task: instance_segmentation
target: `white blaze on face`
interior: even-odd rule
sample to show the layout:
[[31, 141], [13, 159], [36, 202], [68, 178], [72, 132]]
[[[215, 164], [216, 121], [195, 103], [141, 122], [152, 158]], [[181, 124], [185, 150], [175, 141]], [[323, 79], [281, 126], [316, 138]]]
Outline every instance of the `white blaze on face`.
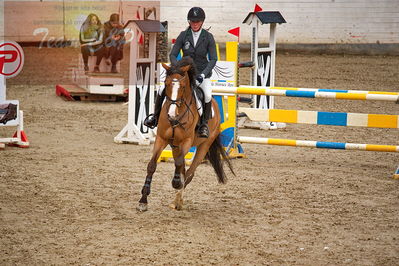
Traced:
[[[180, 82], [176, 81], [173, 81], [172, 84], [172, 91], [171, 100], [175, 101], [177, 99], [178, 91], [180, 87]], [[172, 104], [169, 109], [168, 115], [172, 118], [176, 117], [176, 104]]]

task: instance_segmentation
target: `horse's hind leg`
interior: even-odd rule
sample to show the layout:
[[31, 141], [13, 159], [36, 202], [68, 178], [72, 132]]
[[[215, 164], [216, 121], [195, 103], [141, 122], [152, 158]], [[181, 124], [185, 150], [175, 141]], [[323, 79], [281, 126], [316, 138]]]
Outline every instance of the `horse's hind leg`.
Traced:
[[207, 142], [204, 142], [197, 147], [197, 151], [191, 165], [187, 171], [186, 173], [186, 177], [184, 187], [186, 187], [192, 180], [196, 169], [199, 165], [204, 159], [209, 149], [211, 143]]
[[151, 191], [151, 186], [152, 178], [157, 166], [157, 161], [166, 145], [167, 145], [167, 142], [159, 138], [156, 138], [156, 140], [154, 144], [153, 154], [151, 159], [147, 166], [147, 174], [144, 185], [141, 191], [142, 195], [141, 199], [139, 200], [139, 204], [137, 208], [137, 210], [141, 211], [145, 211], [148, 209], [147, 204], [148, 206], [148, 202], [147, 198]]

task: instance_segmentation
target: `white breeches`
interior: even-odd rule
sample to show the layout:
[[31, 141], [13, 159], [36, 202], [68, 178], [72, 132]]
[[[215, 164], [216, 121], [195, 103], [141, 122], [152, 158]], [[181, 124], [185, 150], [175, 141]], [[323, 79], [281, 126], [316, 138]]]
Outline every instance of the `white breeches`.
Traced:
[[212, 95], [211, 82], [209, 78], [205, 78], [202, 83], [201, 83], [199, 87], [201, 88], [204, 94], [204, 99], [206, 103], [209, 103], [211, 101], [212, 97]]

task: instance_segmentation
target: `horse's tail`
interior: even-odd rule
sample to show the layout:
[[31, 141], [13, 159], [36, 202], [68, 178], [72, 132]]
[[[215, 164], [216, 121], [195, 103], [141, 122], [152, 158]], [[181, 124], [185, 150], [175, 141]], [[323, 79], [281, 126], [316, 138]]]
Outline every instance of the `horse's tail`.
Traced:
[[227, 178], [223, 168], [223, 161], [226, 162], [231, 172], [235, 175], [230, 159], [226, 154], [226, 153], [220, 142], [220, 140], [219, 136], [217, 137], [216, 137], [214, 141], [210, 147], [206, 157], [210, 162], [213, 167], [218, 178], [218, 182], [221, 183], [225, 184], [227, 180]]

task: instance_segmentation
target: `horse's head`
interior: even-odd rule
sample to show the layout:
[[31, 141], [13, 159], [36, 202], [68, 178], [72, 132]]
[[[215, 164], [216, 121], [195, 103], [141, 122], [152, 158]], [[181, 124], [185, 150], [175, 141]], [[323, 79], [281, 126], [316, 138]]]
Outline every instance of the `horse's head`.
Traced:
[[195, 79], [195, 68], [192, 59], [188, 57], [185, 57], [176, 64], [169, 66], [165, 64], [162, 64], [166, 70], [165, 87], [165, 94], [167, 98], [170, 103], [168, 114], [171, 119], [175, 119], [179, 114], [179, 107], [189, 99], [192, 95], [192, 89], [191, 85]]

